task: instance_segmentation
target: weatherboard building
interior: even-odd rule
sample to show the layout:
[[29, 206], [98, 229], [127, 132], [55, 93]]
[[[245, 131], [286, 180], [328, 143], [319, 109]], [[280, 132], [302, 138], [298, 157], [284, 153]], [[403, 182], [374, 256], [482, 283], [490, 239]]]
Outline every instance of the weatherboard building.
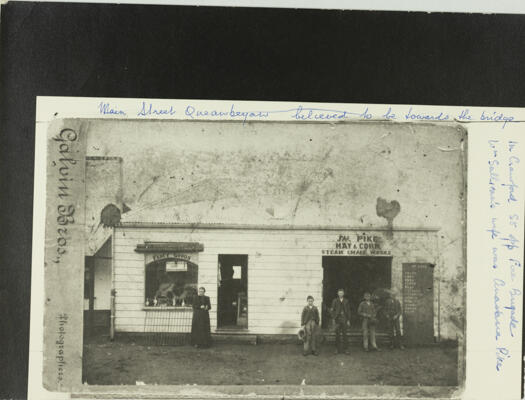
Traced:
[[[379, 158], [344, 177], [346, 183], [321, 184], [319, 191], [310, 196], [276, 195], [243, 197], [231, 192], [237, 189], [225, 184], [213, 186], [213, 196], [198, 196], [189, 200], [176, 195], [153, 203], [127, 207], [123, 200], [123, 157], [87, 157], [87, 222], [85, 312], [86, 320], [116, 334], [140, 334], [158, 332], [189, 332], [191, 317], [191, 299], [199, 286], [204, 286], [212, 304], [210, 314], [212, 333], [229, 332], [242, 335], [295, 335], [300, 325], [300, 314], [308, 295], [312, 295], [322, 311], [322, 328], [330, 329], [328, 307], [338, 288], [344, 288], [353, 308], [353, 327], [358, 330], [357, 307], [365, 291], [382, 294], [387, 288], [395, 290], [402, 305], [402, 326], [408, 342], [427, 343], [461, 337], [463, 329], [464, 237], [464, 213], [463, 130], [450, 127], [425, 136], [425, 140], [412, 140], [408, 129], [398, 128], [396, 139], [408, 143], [399, 152], [392, 142], [388, 161]], [[109, 226], [100, 222], [100, 214], [113, 210], [119, 222]], [[101, 176], [114, 176], [113, 185], [100, 185]], [[336, 158], [328, 168], [337, 175]], [[347, 197], [347, 185], [352, 185], [353, 197]], [[328, 199], [329, 205], [319, 203], [318, 198]], [[369, 135], [383, 135], [382, 128]], [[447, 144], [453, 151], [442, 151]], [[391, 171], [392, 163], [396, 164], [397, 171]], [[305, 194], [311, 187], [302, 187]]]

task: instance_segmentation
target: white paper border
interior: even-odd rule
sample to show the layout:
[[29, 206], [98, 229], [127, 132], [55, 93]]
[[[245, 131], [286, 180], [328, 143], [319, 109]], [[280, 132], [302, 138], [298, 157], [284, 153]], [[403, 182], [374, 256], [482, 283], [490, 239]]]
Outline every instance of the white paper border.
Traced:
[[[42, 372], [43, 270], [39, 267], [43, 258], [45, 200], [45, 137], [47, 123], [57, 118], [160, 119], [192, 120], [185, 111], [188, 105], [204, 110], [231, 110], [232, 104], [235, 111], [243, 113], [253, 111], [270, 111], [264, 118], [243, 115], [235, 116], [233, 120], [297, 121], [293, 110], [324, 110], [348, 111], [347, 120], [359, 120], [366, 121], [384, 120], [388, 109], [399, 117], [394, 120], [401, 122], [416, 122], [405, 117], [411, 108], [413, 113], [433, 118], [417, 120], [421, 123], [462, 123], [468, 131], [468, 195], [467, 322], [467, 354], [465, 399], [519, 399], [521, 370], [521, 340], [510, 349], [515, 356], [505, 362], [511, 366], [502, 373], [496, 374], [494, 363], [494, 345], [490, 344], [493, 322], [490, 318], [492, 295], [485, 287], [492, 278], [483, 250], [488, 242], [485, 223], [487, 212], [482, 203], [487, 190], [487, 166], [486, 143], [489, 138], [497, 138], [502, 141], [515, 140], [521, 143], [517, 155], [525, 161], [525, 121], [525, 110], [516, 108], [466, 107], [358, 104], [227, 101], [192, 100], [38, 97], [37, 102], [37, 119], [36, 130], [33, 247], [32, 288], [29, 381], [29, 399], [56, 399], [69, 398], [67, 394], [49, 393], [42, 388]], [[517, 188], [521, 206], [520, 221], [520, 258], [523, 265], [523, 185]], [[153, 110], [166, 110], [165, 114], [138, 115], [144, 104], [151, 104]], [[230, 113], [222, 115], [199, 115], [197, 119], [206, 120], [232, 120]], [[482, 121], [483, 116], [505, 116], [507, 121]], [[309, 119], [302, 122], [337, 123], [338, 119], [328, 120]], [[525, 182], [525, 168], [520, 168], [517, 182]], [[464, 119], [465, 109], [469, 110], [470, 120]], [[521, 301], [519, 307], [520, 335], [521, 331]], [[121, 111], [125, 114], [107, 113], [108, 110]], [[449, 114], [448, 120], [438, 121], [434, 118], [443, 118]], [[523, 276], [520, 269], [520, 276], [521, 288]]]

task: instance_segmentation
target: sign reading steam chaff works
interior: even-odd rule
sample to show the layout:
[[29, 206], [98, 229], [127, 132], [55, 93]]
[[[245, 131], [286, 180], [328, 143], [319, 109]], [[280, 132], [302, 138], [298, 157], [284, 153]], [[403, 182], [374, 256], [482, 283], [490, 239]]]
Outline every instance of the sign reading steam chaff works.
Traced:
[[391, 252], [390, 248], [387, 248], [387, 243], [383, 236], [377, 234], [373, 234], [358, 232], [354, 232], [346, 234], [340, 234], [337, 236], [332, 248], [322, 250], [322, 255], [346, 256], [350, 255], [361, 256], [390, 256]]

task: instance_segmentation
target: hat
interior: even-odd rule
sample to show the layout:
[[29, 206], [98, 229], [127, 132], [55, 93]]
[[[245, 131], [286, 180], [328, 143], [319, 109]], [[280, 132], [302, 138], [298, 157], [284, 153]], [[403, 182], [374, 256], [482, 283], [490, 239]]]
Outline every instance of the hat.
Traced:
[[306, 333], [305, 335], [305, 330], [304, 328], [300, 328], [298, 332], [297, 331], [297, 336], [300, 341], [304, 341], [305, 337]]

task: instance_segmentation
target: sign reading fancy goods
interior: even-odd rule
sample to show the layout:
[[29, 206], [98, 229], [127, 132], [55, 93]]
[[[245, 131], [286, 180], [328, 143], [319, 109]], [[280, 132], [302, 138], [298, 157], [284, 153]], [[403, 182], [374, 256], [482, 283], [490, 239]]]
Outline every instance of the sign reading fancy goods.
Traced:
[[339, 234], [332, 248], [322, 250], [322, 255], [339, 255], [346, 256], [350, 255], [361, 256], [391, 256], [391, 250], [385, 248], [385, 239], [381, 236], [364, 233], [353, 232], [349, 234]]
[[168, 252], [161, 252], [157, 253], [145, 253], [145, 260], [146, 264], [153, 262], [160, 262], [174, 260], [184, 261], [188, 261], [194, 264], [198, 263], [197, 256], [198, 258], [198, 253], [190, 253]]

